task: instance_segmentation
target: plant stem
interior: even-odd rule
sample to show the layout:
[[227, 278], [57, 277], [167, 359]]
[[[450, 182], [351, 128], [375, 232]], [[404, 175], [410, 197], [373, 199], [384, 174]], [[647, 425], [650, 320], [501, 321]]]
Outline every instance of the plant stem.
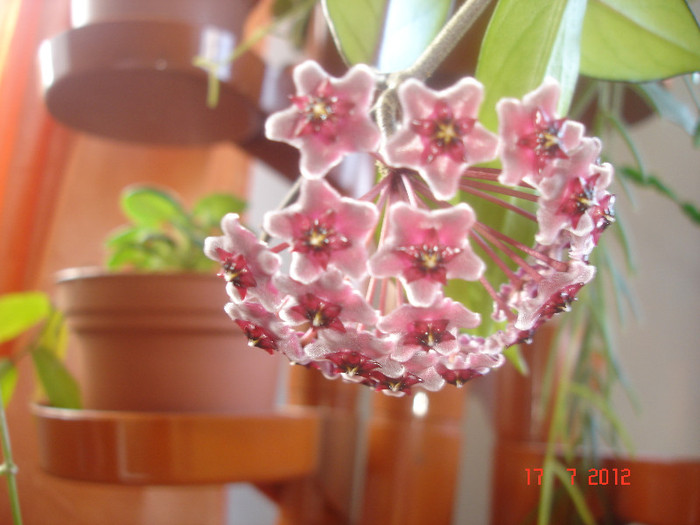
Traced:
[[415, 78], [421, 80], [427, 79], [445, 59], [464, 35], [483, 12], [491, 0], [466, 0], [455, 13], [412, 66], [404, 70], [389, 75], [387, 82], [387, 88], [380, 96], [377, 102], [377, 124], [384, 134], [389, 135], [393, 132], [397, 112], [399, 107], [396, 90], [399, 84], [409, 78]]
[[399, 81], [411, 77], [424, 80], [430, 76], [451, 52], [464, 35], [483, 12], [491, 0], [466, 0], [458, 10], [450, 19], [423, 53], [410, 68], [400, 72], [397, 75]]
[[8, 490], [13, 520], [14, 525], [22, 525], [22, 520], [15, 474], [17, 468], [13, 461], [10, 440], [9, 431], [1, 391], [0, 393], [0, 439], [4, 461], [0, 467], [0, 473], [7, 478]]

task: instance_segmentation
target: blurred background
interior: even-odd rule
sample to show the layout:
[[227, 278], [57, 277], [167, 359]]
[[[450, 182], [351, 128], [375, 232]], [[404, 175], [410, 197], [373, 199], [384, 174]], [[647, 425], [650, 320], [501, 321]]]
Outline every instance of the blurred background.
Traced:
[[[174, 188], [188, 204], [210, 191], [226, 191], [249, 200], [248, 223], [259, 226], [264, 212], [277, 206], [292, 184], [294, 152], [265, 145], [261, 138], [262, 117], [285, 101], [290, 89], [286, 67], [327, 48], [327, 35], [301, 51], [291, 46], [287, 40], [271, 36], [257, 43], [254, 51], [265, 59], [237, 64], [222, 76], [221, 107], [215, 118], [206, 109], [206, 82], [199, 75], [196, 87], [171, 81], [155, 87], [157, 99], [175, 85], [190, 98], [191, 106], [172, 105], [169, 120], [144, 117], [137, 123], [117, 122], [123, 115], [121, 99], [138, 98], [128, 90], [149, 79], [136, 79], [119, 87], [105, 78], [84, 83], [86, 88], [109, 91], [107, 109], [87, 103], [87, 99], [51, 78], [70, 80], [70, 68], [92, 58], [70, 54], [77, 43], [56, 37], [70, 28], [89, 24], [71, 17], [70, 0], [2, 0], [0, 13], [0, 276], [3, 292], [35, 288], [53, 292], [53, 273], [65, 267], [101, 265], [104, 259], [102, 239], [124, 221], [117, 200], [122, 187], [135, 182], [151, 182]], [[700, 229], [679, 211], [678, 206], [653, 191], [634, 187], [629, 196], [618, 190], [618, 212], [629, 234], [636, 267], [634, 273], [623, 267], [635, 300], [636, 316], [630, 312], [613, 322], [620, 362], [636, 399], [632, 402], [620, 388], [613, 407], [631, 437], [639, 457], [697, 460], [700, 455], [700, 352]], [[111, 523], [263, 525], [282, 522], [279, 506], [252, 485], [135, 488], [58, 479], [39, 469], [37, 433], [28, 406], [35, 394], [31, 370], [23, 363], [16, 395], [8, 410], [25, 521], [29, 525]], [[494, 503], [492, 483], [500, 370], [465, 386], [450, 421], [457, 431], [458, 452], [450, 459], [457, 467], [450, 513], [454, 524], [487, 524]], [[651, 173], [663, 174], [665, 182], [685, 200], [700, 203], [700, 156], [685, 132], [655, 114], [634, 125], [631, 132]], [[209, 14], [194, 1], [194, 12], [203, 17], [236, 16], [230, 32], [245, 39], [269, 20], [271, 1], [249, 2], [235, 16], [230, 5]], [[53, 49], [42, 51], [73, 58], [42, 74], [38, 65], [40, 43], [51, 38]], [[372, 409], [371, 393], [362, 393], [353, 401], [352, 412], [364, 425]], [[344, 495], [359, 495], [366, 480], [357, 465]], [[0, 484], [0, 523], [10, 523], [5, 486]], [[182, 59], [183, 69], [191, 65], [191, 40], [170, 58]], [[613, 158], [625, 159], [625, 147], [613, 141], [604, 146]], [[212, 49], [233, 48], [222, 35], [210, 34]], [[688, 95], [681, 81], [670, 81], [667, 86], [682, 98]], [[164, 3], [182, 11], [186, 23], [196, 22], [181, 2]], [[345, 502], [354, 518], [379, 510], [357, 510], [357, 502]], [[175, 32], [146, 43], [144, 47], [161, 45]], [[354, 461], [361, 463], [370, 453], [360, 446]], [[91, 15], [106, 20], [116, 15], [108, 9]], [[114, 125], [111, 132], [100, 129], [106, 118]], [[280, 398], [286, 399], [286, 376], [281, 383]], [[87, 33], [80, 49], [89, 50], [91, 41]], [[72, 122], [77, 106], [84, 115]], [[153, 104], [153, 97], [132, 104]], [[167, 140], [153, 139], [157, 133], [168, 135]], [[424, 481], [440, 486], [439, 478]], [[134, 34], [124, 38], [139, 44]], [[697, 14], [700, 2], [690, 4]], [[154, 67], [169, 69], [169, 62]]]

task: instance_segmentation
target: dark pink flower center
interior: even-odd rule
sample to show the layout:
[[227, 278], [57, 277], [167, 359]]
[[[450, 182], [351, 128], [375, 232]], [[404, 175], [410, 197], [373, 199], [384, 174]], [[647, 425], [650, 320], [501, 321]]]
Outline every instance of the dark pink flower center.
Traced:
[[422, 155], [423, 162], [430, 163], [439, 155], [447, 154], [456, 162], [465, 162], [465, 148], [462, 137], [471, 131], [476, 119], [468, 118], [455, 118], [451, 109], [444, 101], [439, 101], [436, 105], [432, 114], [426, 119], [416, 119], [412, 121], [411, 126], [412, 130], [421, 136], [424, 148]]
[[446, 284], [446, 276], [447, 270], [446, 265], [456, 256], [461, 252], [461, 248], [454, 248], [440, 244], [437, 232], [434, 228], [427, 232], [425, 243], [418, 245], [411, 245], [397, 248], [397, 252], [402, 256], [407, 264], [407, 268], [404, 271], [404, 276], [409, 283], [419, 279], [426, 278]]
[[342, 307], [328, 302], [321, 298], [312, 294], [308, 293], [300, 297], [297, 305], [290, 309], [309, 322], [314, 329], [329, 328], [341, 332], [345, 332], [345, 328], [339, 317]]
[[449, 341], [455, 339], [454, 335], [446, 330], [450, 320], [444, 319], [426, 320], [415, 321], [409, 324], [407, 334], [403, 337], [402, 344], [417, 345], [422, 346], [425, 350], [429, 350], [444, 341]]
[[257, 283], [248, 266], [245, 257], [241, 254], [233, 254], [217, 247], [217, 254], [220, 260], [222, 268], [218, 275], [222, 277], [228, 282], [232, 283], [237, 288], [242, 299], [245, 299], [248, 288], [255, 287]]
[[615, 195], [609, 194], [602, 199], [600, 201], [598, 205], [594, 207], [591, 213], [594, 223], [594, 229], [592, 233], [594, 241], [597, 244], [602, 233], [606, 229], [615, 221], [615, 214], [614, 209]]
[[382, 373], [376, 370], [370, 372], [368, 384], [379, 391], [384, 390], [389, 390], [395, 393], [405, 392], [406, 393], [410, 393], [411, 387], [423, 381], [422, 379], [415, 375], [410, 373], [406, 373], [399, 377], [389, 377]]
[[468, 381], [476, 377], [483, 375], [479, 372], [472, 369], [451, 370], [441, 363], [438, 363], [435, 367], [435, 369], [440, 376], [448, 383], [460, 387]]
[[570, 309], [570, 305], [576, 300], [576, 295], [583, 286], [582, 282], [576, 284], [568, 285], [561, 290], [551, 295], [547, 301], [543, 305], [540, 309], [540, 317], [543, 319], [548, 319], [558, 313], [567, 311]]
[[298, 213], [295, 218], [295, 241], [294, 251], [304, 253], [313, 257], [319, 265], [325, 269], [329, 261], [332, 252], [346, 248], [350, 245], [350, 241], [344, 236], [335, 230], [336, 217], [334, 210], [328, 210], [319, 217], [314, 218]]
[[599, 175], [595, 175], [584, 180], [579, 177], [572, 179], [568, 184], [564, 192], [562, 201], [559, 208], [558, 213], [568, 215], [572, 221], [572, 225], [576, 228], [582, 215], [590, 208], [598, 204], [595, 197], [595, 188]]
[[358, 351], [344, 350], [325, 355], [325, 359], [329, 360], [335, 366], [337, 370], [349, 376], [366, 376], [380, 366], [376, 361], [370, 359], [365, 355]]
[[276, 350], [277, 350], [276, 337], [272, 332], [260, 326], [245, 320], [239, 319], [234, 320], [242, 330], [248, 339], [248, 345], [254, 347], [260, 348], [271, 354]]
[[532, 150], [536, 157], [539, 169], [542, 169], [547, 162], [553, 159], [560, 158], [568, 158], [568, 156], [561, 147], [560, 134], [566, 119], [560, 119], [552, 120], [544, 113], [539, 109], [535, 112], [534, 119], [534, 130], [530, 133], [521, 137], [518, 141], [518, 145]]
[[334, 94], [330, 82], [327, 78], [316, 90], [313, 94], [293, 96], [291, 98], [300, 115], [294, 132], [295, 136], [316, 135], [332, 143], [336, 138], [338, 126], [352, 110], [354, 104], [342, 100]]

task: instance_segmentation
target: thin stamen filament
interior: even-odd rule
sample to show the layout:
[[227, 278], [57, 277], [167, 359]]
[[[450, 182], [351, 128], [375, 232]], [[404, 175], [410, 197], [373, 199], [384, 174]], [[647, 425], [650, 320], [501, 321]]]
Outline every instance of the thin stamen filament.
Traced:
[[503, 194], [515, 197], [532, 202], [538, 202], [539, 196], [535, 194], [518, 190], [513, 188], [471, 180], [463, 179], [460, 184], [460, 189], [465, 189], [465, 187], [474, 188]]
[[505, 263], [478, 234], [472, 231], [470, 232], [470, 236], [489, 256], [498, 267], [502, 270], [509, 280], [518, 286], [520, 285], [522, 281]]
[[530, 265], [512, 250], [498, 240], [498, 238], [491, 233], [489, 228], [477, 221], [472, 228], [478, 231], [495, 246], [512, 259], [520, 267], [530, 275], [538, 282], [542, 280], [542, 277], [537, 270]]
[[460, 185], [461, 190], [503, 207], [520, 215], [537, 223], [537, 219], [536, 215], [502, 199], [487, 194], [476, 189], [473, 189], [465, 185]]
[[485, 225], [481, 225], [485, 228], [494, 236], [502, 240], [518, 249], [548, 265], [560, 272], [567, 272], [569, 267], [567, 263], [553, 258], [517, 241], [498, 231]]

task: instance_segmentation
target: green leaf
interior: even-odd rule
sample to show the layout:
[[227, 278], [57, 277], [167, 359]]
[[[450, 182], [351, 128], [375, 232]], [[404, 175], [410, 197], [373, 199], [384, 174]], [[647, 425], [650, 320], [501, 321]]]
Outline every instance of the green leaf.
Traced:
[[646, 99], [648, 99], [662, 117], [679, 126], [690, 135], [694, 134], [696, 126], [695, 113], [690, 107], [681, 101], [659, 83], [645, 83], [636, 85], [637, 88]]
[[39, 382], [47, 397], [50, 404], [57, 407], [64, 408], [81, 408], [81, 400], [79, 387], [76, 381], [64, 365], [62, 361], [56, 356], [52, 350], [42, 346], [37, 346], [31, 353]]
[[122, 209], [129, 219], [136, 225], [156, 228], [168, 223], [179, 224], [186, 224], [188, 220], [186, 212], [176, 197], [165, 191], [155, 188], [135, 187], [137, 188], [127, 188], [122, 195], [121, 201]]
[[204, 197], [195, 204], [193, 211], [193, 216], [205, 229], [218, 228], [222, 217], [228, 213], [233, 213], [242, 214], [246, 207], [246, 201], [230, 194], [212, 194]]
[[336, 46], [346, 62], [350, 64], [364, 63], [369, 64], [374, 64], [382, 36], [384, 17], [387, 8], [388, 0], [359, 0], [355, 1], [339, 0], [323, 0], [323, 11]]
[[700, 209], [693, 203], [681, 200], [672, 189], [667, 186], [661, 179], [653, 175], [647, 174], [630, 167], [625, 166], [617, 168], [616, 172], [635, 183], [641, 186], [651, 188], [665, 196], [677, 204], [683, 213], [692, 221], [697, 224], [700, 224]]
[[376, 65], [381, 71], [392, 72], [407, 68], [420, 56], [446, 22], [452, 4], [451, 0], [360, 0], [356, 1], [340, 0], [323, 0], [324, 13], [335, 42], [336, 46], [348, 64], [362, 63]]
[[578, 515], [585, 525], [595, 525], [596, 521], [593, 516], [592, 512], [580, 487], [576, 484], [572, 484], [571, 480], [572, 472], [568, 471], [563, 464], [556, 460], [552, 460], [550, 467], [552, 471], [557, 477], [565, 488], [576, 508]]
[[561, 114], [565, 114], [578, 73], [579, 40], [585, 0], [500, 0], [497, 5], [486, 31], [479, 56], [476, 77], [485, 85], [485, 99], [482, 107], [480, 119], [491, 130], [497, 130], [496, 102], [504, 97], [520, 97], [538, 87], [547, 75], [554, 76], [562, 86], [562, 99], [559, 110]]
[[18, 377], [18, 373], [14, 363], [9, 359], [3, 357], [0, 361], [0, 390], [2, 394], [3, 403], [5, 407], [9, 404], [12, 398]]
[[37, 339], [34, 345], [43, 347], [50, 351], [60, 359], [65, 359], [68, 333], [63, 314], [57, 308], [52, 310]]
[[50, 303], [46, 294], [39, 292], [23, 292], [3, 295], [0, 299], [0, 343], [16, 337], [39, 322], [46, 318], [50, 310]]
[[700, 29], [687, 4], [682, 0], [589, 0], [583, 28], [581, 62], [581, 73], [593, 77], [623, 81], [643, 81], [660, 79], [700, 70]]
[[569, 391], [590, 404], [594, 408], [609, 421], [615, 430], [617, 436], [621, 438], [627, 450], [630, 454], [634, 455], [634, 442], [626, 430], [623, 424], [610, 405], [610, 401], [606, 399], [598, 393], [594, 391], [587, 385], [573, 383], [569, 385]]

